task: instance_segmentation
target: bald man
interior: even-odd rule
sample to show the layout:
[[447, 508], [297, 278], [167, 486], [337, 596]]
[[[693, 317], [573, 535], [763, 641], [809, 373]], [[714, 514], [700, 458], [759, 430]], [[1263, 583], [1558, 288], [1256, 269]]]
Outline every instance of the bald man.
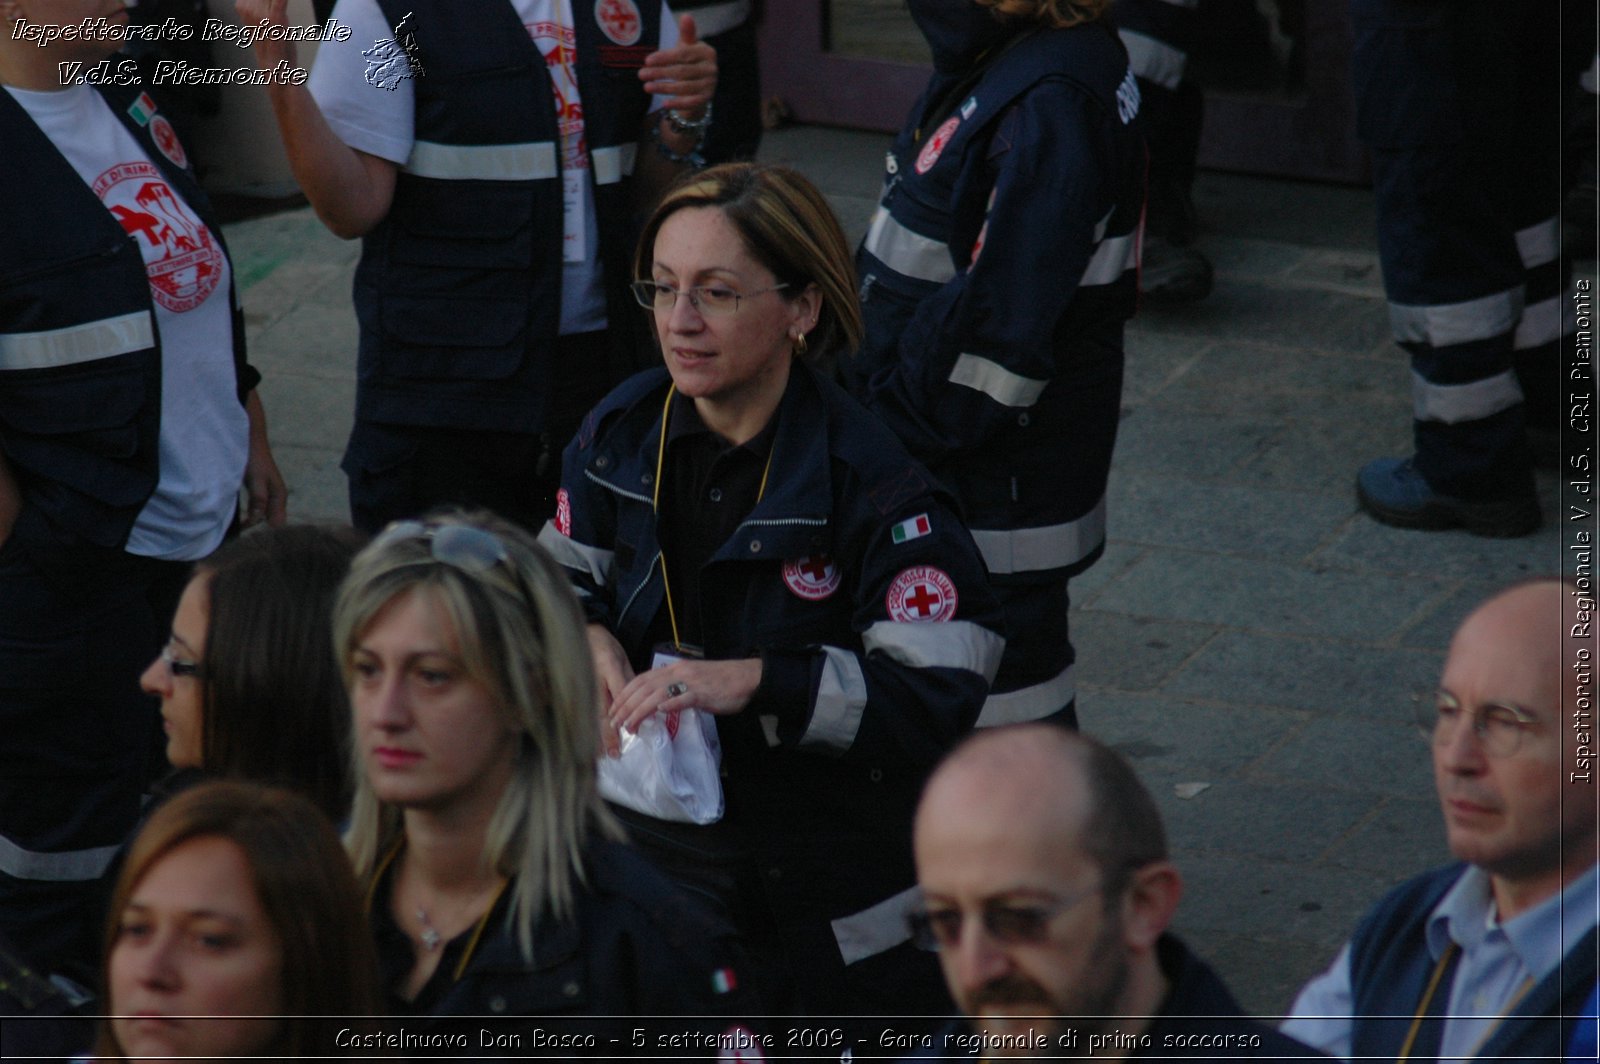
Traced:
[[920, 944], [938, 951], [947, 985], [966, 1016], [920, 1044], [926, 1056], [1093, 1056], [1136, 1059], [1299, 1058], [1317, 1055], [1309, 1048], [1245, 1016], [1215, 972], [1167, 931], [1182, 892], [1180, 876], [1167, 857], [1164, 830], [1152, 799], [1123, 759], [1096, 741], [1051, 725], [1026, 725], [985, 731], [958, 748], [930, 778], [915, 820], [915, 858], [925, 906], [912, 922]]
[[1413, 879], [1379, 901], [1326, 972], [1303, 989], [1283, 1029], [1338, 1056], [1423, 1060], [1558, 1058], [1596, 981], [1596, 794], [1592, 768], [1593, 600], [1570, 584], [1543, 578], [1514, 586], [1486, 601], [1463, 622], [1452, 642], [1436, 697], [1420, 721], [1431, 742], [1434, 775], [1450, 850], [1461, 862]]

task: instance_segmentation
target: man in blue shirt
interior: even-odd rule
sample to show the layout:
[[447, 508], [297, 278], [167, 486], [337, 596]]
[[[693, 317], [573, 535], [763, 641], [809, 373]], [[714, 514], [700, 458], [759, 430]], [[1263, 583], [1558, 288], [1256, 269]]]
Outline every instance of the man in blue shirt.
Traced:
[[1338, 1056], [1413, 1060], [1559, 1058], [1595, 979], [1597, 817], [1593, 759], [1593, 598], [1570, 583], [1542, 578], [1517, 585], [1488, 600], [1466, 619], [1454, 637], [1435, 700], [1425, 710], [1436, 783], [1451, 852], [1463, 862], [1419, 876], [1387, 895], [1364, 920], [1329, 968], [1302, 991], [1283, 1030]]

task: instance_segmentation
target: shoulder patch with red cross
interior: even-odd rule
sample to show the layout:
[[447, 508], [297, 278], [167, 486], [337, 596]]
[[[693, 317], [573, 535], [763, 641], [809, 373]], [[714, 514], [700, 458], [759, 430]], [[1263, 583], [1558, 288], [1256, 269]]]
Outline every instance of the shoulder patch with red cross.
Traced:
[[893, 580], [886, 595], [885, 603], [886, 611], [892, 620], [902, 622], [945, 622], [953, 618], [957, 610], [958, 595], [954, 584], [945, 572], [933, 566], [914, 566], [901, 571]]
[[571, 511], [570, 496], [566, 488], [560, 488], [557, 493], [554, 519], [555, 527], [562, 535], [571, 538]]

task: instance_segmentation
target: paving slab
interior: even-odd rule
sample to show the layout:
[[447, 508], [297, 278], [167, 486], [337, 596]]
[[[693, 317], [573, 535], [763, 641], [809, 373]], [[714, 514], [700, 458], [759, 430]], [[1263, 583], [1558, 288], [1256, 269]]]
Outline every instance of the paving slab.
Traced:
[[1287, 345], [1313, 346], [1327, 351], [1367, 354], [1389, 339], [1388, 315], [1380, 299], [1315, 288], [1295, 288], [1238, 281], [1225, 277], [1218, 280], [1211, 295], [1200, 303], [1169, 307], [1148, 304], [1140, 310], [1147, 327], [1169, 331], [1179, 328], [1238, 339]]
[[1077, 681], [1080, 687], [1100, 687], [1123, 691], [1142, 691], [1161, 686], [1168, 676], [1217, 633], [1216, 626], [1179, 622], [1164, 618], [1144, 618], [1092, 610], [1074, 610], [1071, 616], [1070, 635], [1078, 656]]
[[1342, 529], [1351, 512], [1351, 503], [1342, 496], [1259, 488], [1187, 477], [1161, 476], [1126, 469], [1110, 479], [1108, 501], [1118, 514], [1117, 537], [1135, 543], [1241, 555], [1299, 558], [1316, 550]]
[[1174, 796], [1173, 786], [1182, 783], [1207, 783], [1215, 787], [1238, 777], [1245, 769], [1306, 724], [1305, 715], [1192, 700], [1160, 694], [1135, 693], [1091, 688], [1080, 693], [1079, 718], [1083, 729], [1122, 752], [1161, 801], [1182, 802]]
[[1397, 868], [1429, 868], [1444, 865], [1453, 859], [1444, 840], [1443, 822], [1438, 803], [1430, 797], [1425, 800], [1390, 798], [1383, 800], [1368, 819], [1332, 846], [1323, 856], [1324, 863], [1338, 868], [1384, 874]]
[[[1410, 692], [1396, 702], [1391, 716], [1385, 719], [1317, 718], [1257, 761], [1252, 774], [1254, 778], [1270, 779], [1324, 793], [1344, 792], [1427, 801], [1435, 797], [1429, 746], [1414, 725], [1412, 696], [1421, 692]], [[1333, 836], [1324, 836], [1323, 846], [1333, 843]]]
[[1170, 372], [1161, 386], [1153, 388], [1145, 398], [1146, 403], [1229, 415], [1296, 420], [1307, 410], [1319, 407], [1333, 395], [1341, 408], [1373, 405], [1400, 421], [1410, 418], [1410, 398], [1401, 388], [1409, 381], [1388, 362], [1363, 356], [1351, 356], [1294, 346], [1242, 343], [1229, 340], [1210, 345]]
[[[1397, 691], [1433, 691], [1444, 657], [1439, 652], [1356, 645], [1319, 638], [1296, 638], [1226, 630], [1207, 643], [1178, 668], [1163, 685], [1163, 692], [1182, 697], [1304, 710], [1338, 718], [1349, 718], [1349, 726], [1360, 727], [1363, 720], [1391, 720], [1410, 709], [1409, 700], [1397, 700]], [[1360, 661], [1361, 668], [1352, 670], [1352, 663]]]
[[1125, 469], [1218, 479], [1259, 453], [1280, 427], [1268, 419], [1217, 415], [1163, 407], [1147, 406], [1125, 410], [1119, 428], [1113, 463], [1113, 478]]
[[1144, 616], [1166, 616], [1197, 623], [1215, 623], [1230, 627], [1377, 643], [1391, 637], [1411, 616], [1419, 602], [1438, 591], [1440, 582], [1421, 577], [1398, 578], [1385, 574], [1338, 570], [1177, 550], [1148, 553], [1095, 599], [1095, 608]]

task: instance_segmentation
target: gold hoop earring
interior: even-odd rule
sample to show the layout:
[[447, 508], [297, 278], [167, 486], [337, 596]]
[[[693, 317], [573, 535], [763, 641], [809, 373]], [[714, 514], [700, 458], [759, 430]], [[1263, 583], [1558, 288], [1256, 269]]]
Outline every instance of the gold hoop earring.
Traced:
[[794, 335], [793, 354], [799, 357], [803, 357], [807, 354], [808, 346], [807, 339], [805, 333], [801, 332]]

